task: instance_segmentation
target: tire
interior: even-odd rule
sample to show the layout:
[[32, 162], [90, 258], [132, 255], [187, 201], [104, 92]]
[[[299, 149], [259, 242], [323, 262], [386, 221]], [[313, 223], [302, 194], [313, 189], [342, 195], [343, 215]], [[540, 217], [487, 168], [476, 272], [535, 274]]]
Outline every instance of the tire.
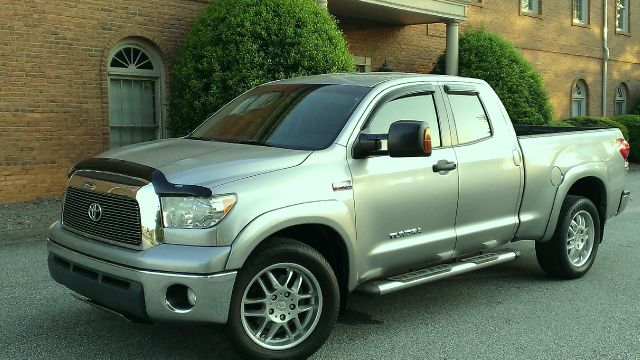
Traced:
[[539, 265], [548, 274], [554, 277], [566, 279], [574, 279], [579, 278], [586, 274], [593, 264], [601, 241], [601, 232], [599, 215], [595, 206], [589, 199], [578, 196], [568, 195], [563, 202], [559, 219], [553, 237], [547, 242], [536, 242], [536, 254]]
[[237, 352], [246, 359], [305, 359], [317, 351], [325, 342], [335, 324], [340, 306], [340, 293], [336, 276], [326, 259], [316, 250], [298, 241], [282, 238], [273, 240], [249, 258], [237, 277], [232, 296], [227, 325], [227, 336]]

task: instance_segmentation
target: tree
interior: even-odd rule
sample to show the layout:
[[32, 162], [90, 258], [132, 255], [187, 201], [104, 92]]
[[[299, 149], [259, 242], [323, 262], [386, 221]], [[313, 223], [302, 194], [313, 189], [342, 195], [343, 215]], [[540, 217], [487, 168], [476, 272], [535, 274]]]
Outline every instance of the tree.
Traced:
[[335, 72], [354, 71], [354, 65], [346, 43], [333, 17], [313, 0], [217, 0], [206, 8], [201, 16], [193, 25], [187, 36], [172, 72], [169, 106], [170, 113], [169, 130], [173, 136], [181, 136], [190, 132], [209, 115], [240, 94], [253, 87], [269, 81], [299, 76]]
[[[459, 40], [459, 70], [460, 76], [483, 79], [492, 86], [502, 101], [513, 123], [521, 124], [538, 125], [548, 124], [553, 119], [553, 112], [545, 86], [540, 76], [532, 66], [513, 45], [496, 34], [480, 29], [469, 29], [462, 33]], [[445, 74], [445, 54], [443, 53], [437, 61], [432, 72], [438, 74]]]

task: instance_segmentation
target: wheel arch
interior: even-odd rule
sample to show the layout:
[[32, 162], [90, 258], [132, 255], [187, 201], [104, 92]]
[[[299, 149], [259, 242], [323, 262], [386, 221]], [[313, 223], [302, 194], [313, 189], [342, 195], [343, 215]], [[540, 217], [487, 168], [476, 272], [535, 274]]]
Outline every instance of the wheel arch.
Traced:
[[241, 268], [249, 257], [260, 247], [267, 246], [272, 239], [282, 237], [294, 239], [314, 248], [324, 256], [331, 265], [338, 280], [342, 292], [348, 292], [355, 288], [357, 281], [356, 269], [354, 255], [355, 229], [350, 212], [345, 204], [337, 201], [321, 201], [290, 206], [265, 213], [251, 221], [239, 234], [233, 242], [230, 255], [226, 266], [227, 270], [237, 269]]
[[563, 181], [557, 191], [549, 222], [543, 238], [543, 242], [550, 240], [558, 223], [563, 202], [567, 195], [571, 195], [582, 196], [592, 201], [597, 208], [600, 221], [600, 226], [601, 234], [603, 234], [607, 217], [608, 195], [607, 183], [608, 175], [604, 164], [599, 163], [597, 164], [587, 164], [588, 166], [580, 166], [571, 169], [564, 174]]

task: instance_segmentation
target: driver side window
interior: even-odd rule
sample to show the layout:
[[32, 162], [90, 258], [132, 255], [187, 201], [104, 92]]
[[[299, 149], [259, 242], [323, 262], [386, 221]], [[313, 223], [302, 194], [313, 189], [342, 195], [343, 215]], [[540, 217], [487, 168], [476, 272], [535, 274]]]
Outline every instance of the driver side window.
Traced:
[[379, 108], [368, 125], [363, 132], [367, 134], [387, 134], [392, 123], [397, 121], [404, 120], [424, 121], [430, 126], [433, 147], [441, 147], [440, 132], [433, 94], [419, 93], [417, 94], [406, 95], [390, 100]]

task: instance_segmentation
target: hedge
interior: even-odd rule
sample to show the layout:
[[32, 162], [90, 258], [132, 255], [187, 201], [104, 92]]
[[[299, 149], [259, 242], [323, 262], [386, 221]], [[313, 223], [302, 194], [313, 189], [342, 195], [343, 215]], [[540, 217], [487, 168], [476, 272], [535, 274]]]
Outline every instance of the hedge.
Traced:
[[246, 90], [269, 81], [299, 76], [325, 73], [354, 71], [353, 58], [348, 51], [346, 42], [333, 17], [313, 0], [217, 0], [206, 7], [200, 18], [196, 20], [186, 38], [172, 71], [168, 128], [172, 136], [179, 136], [189, 133], [209, 115]]
[[553, 120], [548, 124], [549, 126], [564, 127], [574, 127], [577, 126], [573, 124], [568, 122], [563, 121]]
[[618, 122], [624, 125], [628, 130], [628, 136], [625, 137], [631, 146], [630, 156], [629, 159], [634, 162], [639, 163], [640, 161], [640, 116], [636, 115], [621, 115], [623, 116], [614, 117], [613, 119]]
[[[483, 79], [492, 86], [502, 101], [513, 123], [529, 125], [545, 125], [552, 121], [553, 112], [548, 95], [541, 77], [533, 67], [513, 45], [496, 34], [480, 29], [470, 29], [462, 33], [459, 40], [459, 76]], [[437, 61], [432, 72], [436, 74], [444, 74], [446, 58], [444, 52]]]
[[566, 119], [561, 121], [581, 127], [603, 127], [616, 128], [620, 129], [623, 134], [625, 138], [629, 138], [629, 132], [626, 126], [621, 123], [607, 118], [597, 117], [588, 117], [575, 117]]

